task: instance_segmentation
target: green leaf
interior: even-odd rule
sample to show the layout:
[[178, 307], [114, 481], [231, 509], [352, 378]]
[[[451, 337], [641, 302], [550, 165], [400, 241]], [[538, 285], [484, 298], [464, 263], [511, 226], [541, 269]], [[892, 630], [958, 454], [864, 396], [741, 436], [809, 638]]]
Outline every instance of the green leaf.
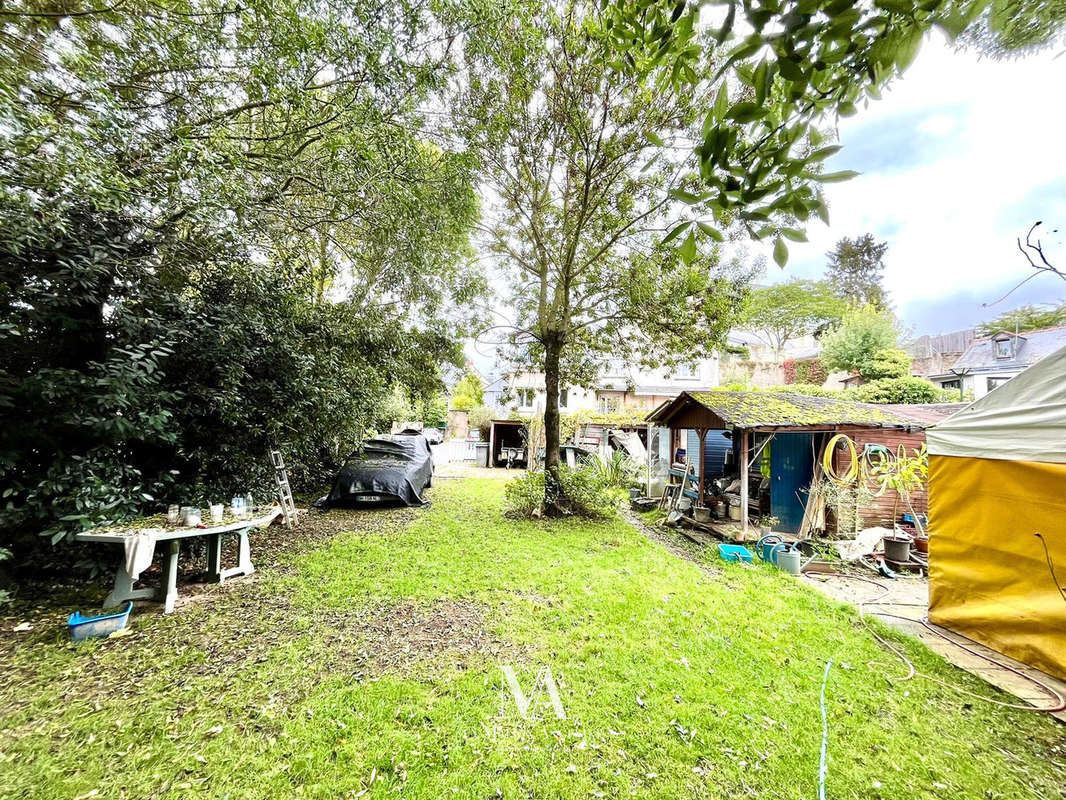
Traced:
[[681, 189], [674, 189], [669, 192], [670, 197], [681, 201], [689, 205], [694, 205], [698, 203], [703, 199], [702, 195], [698, 195]]
[[804, 231], [791, 228], [783, 228], [781, 231], [782, 236], [794, 242], [807, 242], [807, 237]]
[[788, 249], [783, 239], [780, 236], [776, 238], [774, 245], [773, 254], [774, 259], [778, 266], [783, 268], [787, 264], [788, 256]]
[[742, 101], [734, 105], [727, 114], [727, 118], [735, 121], [741, 124], [751, 122], [764, 116], [768, 113], [768, 110], [756, 103], [748, 101]]
[[647, 140], [656, 146], [660, 148], [664, 146], [664, 141], [655, 133], [649, 130], [646, 134]]
[[692, 223], [691, 221], [686, 221], [681, 223], [674, 228], [666, 235], [662, 241], [662, 244], [667, 244], [675, 239], [691, 227]]
[[727, 83], [723, 80], [720, 86], [714, 103], [713, 110], [714, 117], [719, 120], [724, 119], [729, 107], [729, 96]]
[[696, 254], [696, 243], [694, 233], [691, 229], [679, 249], [679, 253], [684, 262], [688, 264], [692, 262]]
[[719, 230], [704, 222], [700, 221], [697, 224], [701, 231], [717, 242], [724, 242], [724, 235]]
[[842, 145], [833, 145], [816, 150], [806, 157], [806, 162], [816, 162], [824, 160], [837, 153], [842, 149]]
[[813, 176], [814, 179], [823, 183], [833, 183], [847, 181], [861, 174], [854, 170], [844, 170], [839, 172], [825, 173]]

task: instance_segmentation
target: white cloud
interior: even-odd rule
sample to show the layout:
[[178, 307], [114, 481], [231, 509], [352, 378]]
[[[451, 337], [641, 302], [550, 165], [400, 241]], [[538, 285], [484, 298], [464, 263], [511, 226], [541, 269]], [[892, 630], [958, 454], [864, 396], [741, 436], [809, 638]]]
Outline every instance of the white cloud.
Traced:
[[[855, 169], [864, 174], [849, 182], [826, 186], [832, 225], [813, 224], [809, 230], [810, 243], [793, 245], [789, 268], [767, 276], [772, 280], [821, 275], [827, 252], [837, 239], [869, 231], [889, 243], [884, 281], [905, 321], [924, 329], [963, 326], [989, 316], [979, 301], [992, 300], [1028, 273], [1014, 240], [1039, 218], [1066, 228], [1066, 159], [1062, 158], [1066, 115], [1061, 92], [1066, 83], [1066, 60], [1048, 52], [1010, 62], [986, 60], [973, 53], [955, 51], [936, 35], [926, 42], [914, 67], [879, 100], [839, 125], [843, 151], [832, 159], [831, 169]], [[1033, 300], [1033, 285], [1050, 300], [1066, 294], [1066, 285], [1044, 276], [1031, 283], [1026, 301]], [[932, 309], [956, 296], [967, 305], [938, 320]], [[997, 311], [1012, 305], [1007, 302], [996, 307]], [[1065, 247], [1060, 260], [1066, 263]]]

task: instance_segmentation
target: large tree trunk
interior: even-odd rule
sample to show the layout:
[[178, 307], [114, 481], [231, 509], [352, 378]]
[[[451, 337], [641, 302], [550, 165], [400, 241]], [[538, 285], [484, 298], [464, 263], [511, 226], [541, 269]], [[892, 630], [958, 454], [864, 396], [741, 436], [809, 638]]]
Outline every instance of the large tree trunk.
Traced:
[[562, 343], [558, 334], [553, 333], [545, 338], [545, 384], [546, 394], [544, 414], [545, 440], [545, 488], [544, 511], [547, 516], [558, 516], [570, 513], [570, 503], [564, 491], [559, 478], [560, 458], [560, 425], [559, 402], [560, 363]]

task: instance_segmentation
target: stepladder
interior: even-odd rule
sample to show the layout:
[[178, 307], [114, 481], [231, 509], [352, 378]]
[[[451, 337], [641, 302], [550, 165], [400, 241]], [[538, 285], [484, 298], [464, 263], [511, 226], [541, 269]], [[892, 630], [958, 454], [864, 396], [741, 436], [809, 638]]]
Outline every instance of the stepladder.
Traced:
[[274, 469], [274, 475], [279, 501], [282, 511], [282, 523], [289, 528], [294, 527], [297, 521], [297, 513], [288, 478], [286, 465], [285, 464], [280, 449], [270, 449], [270, 456], [271, 463]]

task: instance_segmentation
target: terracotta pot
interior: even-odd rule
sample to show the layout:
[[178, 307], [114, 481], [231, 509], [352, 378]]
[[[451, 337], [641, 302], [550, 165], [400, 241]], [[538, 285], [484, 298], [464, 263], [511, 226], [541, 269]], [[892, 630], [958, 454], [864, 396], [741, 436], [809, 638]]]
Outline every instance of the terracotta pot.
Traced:
[[928, 536], [917, 536], [914, 540], [914, 545], [917, 553], [928, 554], [929, 541]]

